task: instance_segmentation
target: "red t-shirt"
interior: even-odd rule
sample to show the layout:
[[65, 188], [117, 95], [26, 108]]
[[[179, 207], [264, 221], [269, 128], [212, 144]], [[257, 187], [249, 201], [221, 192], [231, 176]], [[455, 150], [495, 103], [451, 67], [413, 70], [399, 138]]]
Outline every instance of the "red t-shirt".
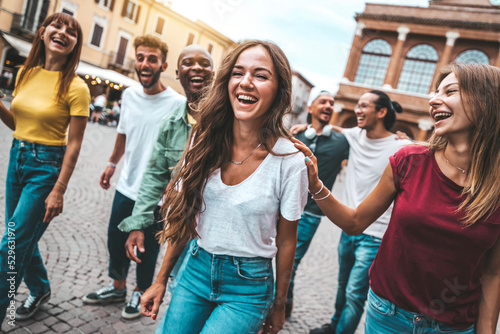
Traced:
[[390, 158], [397, 193], [390, 222], [377, 255], [370, 271], [371, 287], [375, 294], [392, 302], [397, 306], [406, 310], [423, 314], [456, 328], [465, 328], [475, 323], [478, 315], [478, 307], [482, 292], [480, 280], [482, 273], [482, 261], [484, 256], [500, 237], [500, 209], [496, 210], [486, 221], [480, 221], [465, 229], [459, 221], [465, 214], [454, 212], [464, 198], [461, 194], [462, 188], [445, 176], [438, 167], [433, 151], [423, 146], [410, 145], [403, 148]]

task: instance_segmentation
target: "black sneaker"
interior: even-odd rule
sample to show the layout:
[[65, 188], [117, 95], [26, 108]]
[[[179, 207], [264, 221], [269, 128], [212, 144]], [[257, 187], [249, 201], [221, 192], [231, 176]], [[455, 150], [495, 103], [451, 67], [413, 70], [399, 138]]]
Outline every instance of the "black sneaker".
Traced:
[[313, 329], [308, 333], [311, 334], [335, 334], [335, 332], [330, 323], [326, 324], [323, 325], [323, 326], [319, 328]]
[[130, 301], [127, 304], [123, 310], [121, 314], [122, 318], [129, 319], [134, 319], [140, 316], [140, 299], [142, 295], [145, 292], [141, 291], [133, 291]]
[[31, 318], [36, 312], [40, 306], [48, 302], [51, 295], [51, 290], [48, 291], [35, 297], [36, 296], [29, 295], [28, 297], [21, 306], [17, 308], [16, 313], [16, 319], [21, 320], [25, 320]]
[[116, 289], [113, 284], [102, 288], [95, 292], [90, 293], [86, 295], [82, 298], [83, 302], [87, 304], [105, 304], [125, 301], [127, 292], [126, 289], [122, 290]]

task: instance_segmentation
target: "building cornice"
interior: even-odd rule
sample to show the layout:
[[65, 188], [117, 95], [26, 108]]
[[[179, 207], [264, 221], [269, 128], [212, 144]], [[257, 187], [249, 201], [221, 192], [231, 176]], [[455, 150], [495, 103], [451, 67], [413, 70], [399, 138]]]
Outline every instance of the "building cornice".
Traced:
[[377, 14], [361, 13], [356, 15], [355, 20], [357, 21], [361, 19], [366, 20], [373, 20], [390, 22], [407, 23], [411, 23], [423, 25], [436, 26], [444, 26], [448, 27], [475, 30], [500, 31], [500, 23], [492, 23], [472, 21], [465, 21], [433, 18], [415, 17], [393, 15], [383, 14]]
[[299, 72], [296, 71], [292, 69], [292, 75], [294, 75], [296, 76], [302, 81], [309, 87], [311, 88], [314, 87], [314, 84], [313, 84], [307, 79]]
[[465, 4], [457, 3], [452, 1], [440, 0], [431, 0], [429, 3], [429, 8], [450, 7], [468, 8], [481, 9], [485, 9], [489, 10], [496, 9], [500, 9], [500, 7], [499, 6], [485, 5], [478, 5], [473, 3], [473, 1], [469, 1], [469, 3]]

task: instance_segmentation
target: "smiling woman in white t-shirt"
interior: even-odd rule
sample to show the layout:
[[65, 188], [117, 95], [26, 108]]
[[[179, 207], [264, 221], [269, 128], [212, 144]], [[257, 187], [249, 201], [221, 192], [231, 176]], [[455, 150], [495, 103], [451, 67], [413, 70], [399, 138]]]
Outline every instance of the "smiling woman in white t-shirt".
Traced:
[[[281, 120], [290, 107], [291, 93], [291, 69], [285, 55], [277, 45], [262, 41], [249, 41], [241, 44], [225, 58], [221, 65], [213, 88], [199, 106], [200, 119], [194, 128], [190, 148], [185, 153], [172, 184], [177, 185], [169, 188], [164, 206], [167, 222], [159, 240], [170, 243], [156, 281], [141, 298], [141, 314], [155, 318], [164, 295], [169, 273], [189, 239], [198, 238], [192, 250], [169, 307], [164, 327], [158, 328], [157, 333], [257, 333], [265, 322], [264, 333], [277, 333], [284, 325], [286, 295], [295, 253], [297, 224], [307, 198], [307, 176], [302, 153], [297, 153]], [[276, 255], [276, 292], [271, 261]]]

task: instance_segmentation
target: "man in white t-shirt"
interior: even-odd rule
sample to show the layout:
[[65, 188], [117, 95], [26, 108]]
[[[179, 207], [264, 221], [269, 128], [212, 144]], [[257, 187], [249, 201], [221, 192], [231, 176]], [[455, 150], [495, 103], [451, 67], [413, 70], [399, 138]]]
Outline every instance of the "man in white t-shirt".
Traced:
[[94, 109], [91, 118], [92, 123], [99, 122], [99, 121], [101, 114], [105, 109], [107, 101], [106, 95], [103, 91], [101, 94], [96, 97], [95, 98], [93, 103]]
[[[402, 108], [398, 103], [393, 101], [383, 92], [375, 90], [362, 95], [355, 109], [358, 127], [347, 129], [333, 127], [345, 136], [350, 145], [343, 198], [344, 204], [354, 208], [358, 206], [376, 186], [389, 162], [389, 158], [403, 146], [411, 143], [410, 139], [397, 140], [397, 136], [388, 130], [394, 125], [396, 118], [396, 112], [401, 112]], [[384, 214], [360, 235], [350, 236], [342, 232], [338, 247], [339, 259], [339, 266], [338, 287], [335, 305], [336, 310], [331, 322], [310, 331], [310, 334], [354, 334], [363, 312], [369, 286], [368, 272], [379, 248], [381, 240], [388, 226], [392, 209], [392, 204]]]
[[[138, 193], [142, 177], [152, 152], [158, 133], [161, 121], [165, 117], [173, 110], [185, 105], [186, 99], [169, 87], [164, 86], [159, 79], [162, 72], [166, 70], [167, 66], [166, 60], [168, 49], [167, 45], [158, 38], [150, 35], [137, 37], [134, 42], [136, 54], [135, 69], [142, 86], [130, 87], [123, 92], [121, 112], [114, 149], [111, 155], [107, 166], [100, 179], [100, 184], [103, 189], [110, 189], [110, 180], [121, 157], [125, 155], [125, 160], [116, 189], [108, 230], [108, 248], [110, 256], [109, 267], [109, 276], [114, 282], [110, 285], [102, 288], [83, 297], [83, 301], [88, 304], [105, 304], [113, 302], [123, 302], [126, 298], [126, 279], [130, 263], [126, 255], [125, 246], [128, 234], [119, 230], [117, 226], [125, 218], [131, 215]], [[141, 262], [137, 265], [136, 274], [136, 287], [129, 302], [122, 312], [122, 317], [129, 319], [139, 317], [140, 296], [152, 283], [159, 246], [155, 238], [158, 226], [154, 224], [144, 230], [145, 239], [144, 244], [146, 251], [140, 254]]]

